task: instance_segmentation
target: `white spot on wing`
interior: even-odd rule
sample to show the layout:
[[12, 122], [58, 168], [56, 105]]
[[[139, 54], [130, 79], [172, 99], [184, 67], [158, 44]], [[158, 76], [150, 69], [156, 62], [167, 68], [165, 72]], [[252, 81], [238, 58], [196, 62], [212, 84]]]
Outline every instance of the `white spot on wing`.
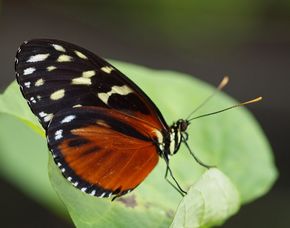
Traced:
[[30, 97], [30, 100], [32, 103], [36, 103], [36, 101], [34, 97]]
[[76, 118], [76, 116], [74, 115], [68, 115], [70, 116], [66, 116], [61, 122], [62, 123], [68, 123], [72, 121], [72, 120]]
[[132, 92], [133, 92], [128, 86], [124, 85], [122, 86], [113, 86], [111, 91], [112, 93], [116, 93], [122, 95], [126, 95]]
[[25, 82], [24, 84], [26, 88], [30, 88], [31, 82]]
[[55, 50], [63, 52], [66, 52], [66, 50], [64, 49], [65, 48], [60, 45], [56, 44], [52, 44], [52, 46], [53, 46]]
[[56, 69], [56, 67], [54, 66], [49, 66], [45, 69], [47, 69], [48, 72], [49, 70], [49, 72]]
[[74, 51], [76, 55], [82, 59], [88, 59], [87, 56], [86, 56], [82, 53], [76, 50]]
[[105, 193], [102, 193], [99, 197], [99, 198], [103, 198], [105, 195]]
[[101, 70], [102, 71], [108, 74], [110, 74], [112, 70], [115, 70], [110, 66], [104, 66], [106, 67], [102, 67]]
[[44, 118], [44, 122], [48, 122], [51, 121], [52, 117], [53, 119], [53, 114], [51, 113], [49, 114], [47, 114]]
[[105, 104], [108, 104], [108, 100], [110, 95], [107, 93], [99, 93], [98, 96]]
[[82, 193], [83, 192], [86, 192], [87, 188], [85, 187], [81, 188]]
[[23, 72], [24, 75], [28, 75], [33, 73], [36, 69], [32, 67], [28, 67], [30, 68], [26, 68]]
[[72, 57], [68, 55], [63, 54], [59, 56], [57, 60], [57, 62], [68, 62], [72, 61], [73, 58]]
[[28, 62], [36, 62], [43, 61], [48, 58], [49, 54], [49, 53], [45, 54], [38, 54], [30, 57], [27, 61]]
[[111, 95], [113, 94], [126, 95], [133, 92], [128, 86], [124, 85], [122, 86], [113, 86], [109, 92], [105, 93], [98, 93], [98, 97], [106, 104], [108, 104], [108, 100]]
[[72, 84], [75, 85], [91, 85], [91, 79], [89, 78], [80, 77], [72, 79]]
[[96, 72], [93, 70], [88, 70], [90, 71], [85, 71], [82, 73], [82, 77], [87, 78], [93, 77], [94, 76]]
[[72, 107], [74, 108], [79, 107], [83, 107], [82, 106], [81, 104], [77, 104]]
[[44, 80], [42, 78], [38, 79], [35, 83], [35, 87], [36, 85], [37, 87], [43, 85], [44, 84]]
[[96, 192], [96, 190], [94, 190], [89, 194], [92, 195], [94, 196]]
[[63, 89], [59, 89], [61, 90], [58, 90], [51, 94], [50, 97], [51, 100], [58, 100], [64, 97], [65, 93], [65, 90]]
[[42, 112], [39, 113], [40, 118], [41, 117], [44, 117], [48, 114], [46, 113], [42, 111]]
[[54, 139], [57, 140], [61, 139], [63, 136], [62, 135], [63, 131], [64, 130], [60, 129], [55, 132], [55, 136]]

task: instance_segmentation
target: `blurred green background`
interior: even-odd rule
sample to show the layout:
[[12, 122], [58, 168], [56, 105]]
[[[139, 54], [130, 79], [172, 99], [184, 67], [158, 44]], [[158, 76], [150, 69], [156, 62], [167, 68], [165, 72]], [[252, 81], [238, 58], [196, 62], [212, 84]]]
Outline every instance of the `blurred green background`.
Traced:
[[[223, 227], [288, 227], [290, 222], [289, 214], [290, 208], [290, 165], [289, 144], [286, 138], [289, 134], [290, 126], [289, 88], [290, 84], [290, 0], [238, 0], [234, 1], [224, 0], [217, 1], [169, 0], [150, 1], [116, 0], [91, 0], [25, 1], [7, 0], [0, 3], [0, 92], [15, 78], [13, 69], [15, 52], [22, 41], [33, 38], [54, 38], [66, 40], [87, 48], [103, 57], [125, 61], [147, 66], [152, 68], [173, 70], [188, 73], [212, 84], [217, 84], [224, 74], [231, 75], [231, 84], [225, 91], [237, 99], [244, 100], [261, 94], [265, 98], [264, 102], [249, 107], [263, 127], [273, 147], [280, 176], [271, 192], [262, 198], [242, 208], [240, 212], [228, 221]], [[57, 216], [33, 201], [3, 178], [0, 182], [1, 193], [0, 197], [2, 225], [13, 227], [71, 227], [70, 223]]]

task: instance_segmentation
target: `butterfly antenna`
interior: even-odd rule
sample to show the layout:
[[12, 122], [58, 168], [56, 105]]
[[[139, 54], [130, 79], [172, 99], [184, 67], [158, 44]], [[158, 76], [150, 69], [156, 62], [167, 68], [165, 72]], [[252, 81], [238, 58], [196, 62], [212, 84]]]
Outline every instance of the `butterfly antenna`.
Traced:
[[224, 109], [219, 110], [214, 112], [205, 114], [189, 119], [188, 121], [192, 121], [192, 120], [208, 116], [220, 113], [234, 108], [243, 106], [249, 104], [258, 102], [262, 100], [262, 97], [261, 96], [256, 98], [242, 103], [236, 104], [232, 106], [228, 107]]
[[202, 107], [213, 97], [214, 97], [217, 92], [222, 90], [228, 83], [229, 81], [229, 77], [227, 76], [225, 76], [222, 80], [218, 86], [213, 92], [210, 96], [209, 96], [198, 106], [190, 113], [186, 119], [188, 120], [192, 115]]

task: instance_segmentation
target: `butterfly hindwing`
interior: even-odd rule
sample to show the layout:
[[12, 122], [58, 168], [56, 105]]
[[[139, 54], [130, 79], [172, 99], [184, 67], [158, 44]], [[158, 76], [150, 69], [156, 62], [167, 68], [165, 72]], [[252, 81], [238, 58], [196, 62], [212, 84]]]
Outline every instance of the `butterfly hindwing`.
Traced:
[[18, 50], [15, 62], [16, 76], [22, 92], [34, 114], [38, 117], [43, 127], [47, 129], [49, 123], [57, 112], [71, 107], [90, 106], [100, 107], [119, 110], [120, 111], [147, 121], [159, 128], [166, 128], [166, 124], [159, 110], [140, 88], [123, 74], [107, 62], [89, 51], [80, 47], [63, 41], [46, 39], [30, 40], [22, 44]]
[[108, 197], [113, 194], [119, 196], [124, 194], [133, 189], [142, 182], [155, 166], [158, 161], [158, 155], [155, 143], [157, 141], [155, 132], [156, 130], [146, 123], [135, 118], [120, 112], [104, 108], [88, 107], [77, 107], [58, 112], [52, 120], [47, 130], [48, 145], [53, 155], [55, 161], [61, 170], [64, 176], [78, 188], [87, 193], [101, 197]]

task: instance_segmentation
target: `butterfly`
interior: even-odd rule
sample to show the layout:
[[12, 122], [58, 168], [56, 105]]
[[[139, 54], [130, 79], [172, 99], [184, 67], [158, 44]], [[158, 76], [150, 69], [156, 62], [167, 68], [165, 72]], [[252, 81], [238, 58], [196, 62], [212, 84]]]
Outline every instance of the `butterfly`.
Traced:
[[188, 136], [186, 132], [187, 128], [190, 123], [189, 119], [180, 119], [169, 126], [159, 110], [149, 97], [132, 81], [108, 62], [89, 51], [76, 45], [64, 41], [49, 39], [34, 39], [23, 43], [18, 49], [15, 60], [15, 66], [16, 78], [22, 94], [26, 100], [31, 110], [38, 118], [46, 133], [48, 147], [56, 164], [66, 179], [74, 186], [84, 192], [97, 197], [119, 197], [135, 189], [148, 175], [157, 164], [160, 156], [166, 163], [165, 179], [182, 195], [187, 194], [180, 186], [174, 177], [169, 165], [170, 156], [176, 154], [180, 147], [181, 143], [185, 144], [191, 154], [199, 164], [209, 168], [192, 153], [187, 143]]

